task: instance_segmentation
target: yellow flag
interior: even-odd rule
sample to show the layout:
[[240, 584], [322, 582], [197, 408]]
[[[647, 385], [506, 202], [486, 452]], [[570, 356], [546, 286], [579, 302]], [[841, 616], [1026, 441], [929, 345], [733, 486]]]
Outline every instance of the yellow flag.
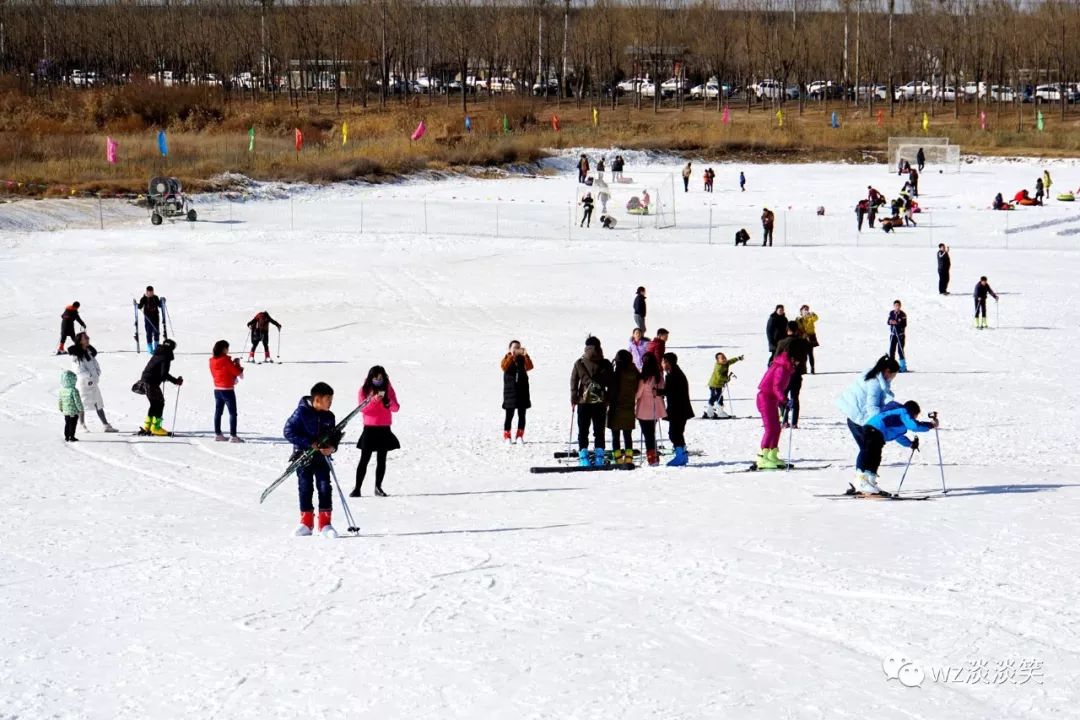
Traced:
[[594, 127], [598, 126], [598, 109], [595, 107], [593, 107], [592, 112], [592, 118]]
[[783, 125], [783, 116], [782, 111], [778, 110], [776, 113], [777, 123], [778, 121], [778, 127], [782, 127]]
[[342, 128], [342, 143], [343, 147], [347, 142], [348, 134], [348, 123], [343, 121]]
[[924, 112], [923, 116], [922, 125], [924, 132], [927, 132], [929, 127], [929, 118], [928, 113]]

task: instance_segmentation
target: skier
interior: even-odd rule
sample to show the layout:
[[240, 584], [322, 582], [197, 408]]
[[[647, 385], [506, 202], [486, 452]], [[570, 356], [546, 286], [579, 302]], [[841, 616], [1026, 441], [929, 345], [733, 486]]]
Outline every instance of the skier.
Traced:
[[300, 524], [294, 532], [294, 536], [311, 536], [314, 528], [314, 507], [312, 501], [313, 492], [317, 490], [319, 507], [318, 531], [322, 537], [337, 538], [337, 533], [332, 524], [332, 498], [329, 458], [337, 449], [341, 437], [329, 437], [327, 442], [319, 443], [336, 425], [335, 415], [330, 411], [334, 396], [333, 388], [324, 382], [318, 382], [312, 387], [308, 396], [302, 397], [284, 427], [283, 435], [294, 447], [293, 460], [312, 447], [320, 451], [311, 461], [297, 469], [300, 510]]
[[611, 378], [611, 364], [604, 358], [600, 340], [592, 335], [586, 339], [583, 355], [574, 363], [570, 379], [571, 405], [576, 408], [578, 424], [579, 465], [587, 467], [590, 463], [588, 453], [588, 437], [591, 426], [593, 432], [594, 446], [593, 465], [602, 467], [605, 463], [605, 433], [606, 405]]
[[[237, 436], [237, 406], [235, 388], [236, 381], [241, 379], [244, 372], [239, 358], [230, 358], [229, 343], [225, 340], [218, 340], [213, 347], [212, 356], [209, 360], [209, 369], [213, 381], [215, 406], [214, 419], [215, 440], [221, 442], [244, 443], [243, 439]], [[221, 420], [225, 407], [229, 409], [230, 435], [227, 439], [221, 432]]]
[[613, 454], [613, 462], [617, 464], [633, 464], [633, 440], [632, 435], [635, 424], [636, 395], [640, 377], [639, 371], [629, 350], [621, 349], [615, 355], [612, 381], [609, 390], [607, 418], [607, 427], [611, 430]]
[[393, 413], [398, 412], [400, 408], [395, 391], [384, 368], [378, 365], [369, 368], [367, 377], [358, 394], [358, 403], [363, 403], [369, 396], [376, 395], [382, 402], [371, 402], [363, 409], [364, 430], [356, 445], [361, 451], [361, 457], [356, 470], [356, 482], [354, 490], [350, 493], [350, 497], [361, 497], [361, 489], [372, 454], [376, 454], [375, 496], [386, 497], [382, 484], [385, 476], [387, 452], [400, 449], [400, 443], [391, 429]]
[[894, 396], [891, 389], [891, 383], [900, 370], [898, 363], [884, 354], [876, 362], [874, 366], [849, 385], [837, 400], [836, 404], [845, 413], [848, 428], [861, 451], [863, 446], [864, 436], [863, 427], [869, 419], [881, 412], [887, 403], [893, 400]]
[[987, 294], [991, 296], [998, 302], [998, 296], [990, 286], [986, 276], [982, 276], [976, 285], [973, 292], [975, 311], [975, 316], [974, 321], [976, 329], [986, 329], [988, 326], [986, 315]]
[[872, 417], [864, 426], [864, 441], [856, 463], [856, 478], [857, 484], [853, 486], [853, 493], [858, 494], [889, 496], [877, 485], [877, 475], [881, 460], [882, 451], [886, 442], [894, 440], [906, 447], [918, 450], [919, 446], [918, 438], [908, 439], [905, 433], [909, 430], [913, 432], [926, 432], [937, 427], [936, 418], [929, 423], [917, 421], [921, 407], [914, 401], [909, 401], [901, 405], [890, 403], [895, 407], [890, 407]]
[[787, 348], [787, 352], [779, 353], [774, 357], [758, 386], [756, 405], [762, 419], [764, 430], [755, 466], [760, 470], [771, 470], [780, 469], [787, 466], [777, 457], [781, 432], [779, 410], [794, 371], [795, 364], [802, 359], [791, 355], [799, 349], [792, 346]]
[[664, 389], [664, 381], [660, 365], [653, 354], [645, 354], [641, 374], [635, 396], [635, 415], [640, 424], [646, 448], [646, 461], [649, 466], [658, 466], [659, 460], [656, 443], [656, 424], [666, 417], [664, 403], [661, 397]]
[[56, 351], [56, 355], [61, 355], [65, 352], [64, 345], [65, 341], [69, 336], [74, 342], [78, 342], [74, 328], [75, 323], [78, 322], [84, 331], [86, 329], [86, 325], [79, 315], [80, 302], [76, 301], [67, 306], [61, 316], [62, 321], [61, 326], [61, 337]]
[[526, 422], [526, 412], [531, 406], [530, 390], [528, 373], [535, 367], [525, 348], [516, 339], [509, 342], [508, 351], [503, 357], [500, 364], [503, 374], [503, 400], [502, 407], [505, 411], [503, 440], [506, 445], [511, 445], [511, 426], [515, 411], [517, 414], [517, 430], [514, 442], [522, 445]]
[[921, 146], [917, 152], [916, 158], [917, 164], [917, 171], [922, 172], [925, 166], [926, 157], [924, 150]]
[[937, 270], [939, 279], [938, 286], [939, 295], [948, 295], [948, 287], [950, 279], [951, 259], [949, 249], [944, 243], [939, 243], [937, 253]]
[[75, 435], [77, 425], [79, 418], [84, 412], [84, 407], [79, 392], [76, 388], [76, 374], [68, 369], [61, 372], [61, 386], [58, 399], [58, 408], [65, 418], [64, 431], [65, 442], [74, 442], [78, 441]]
[[[96, 359], [97, 351], [90, 343], [88, 333], [82, 332], [76, 336], [76, 343], [67, 349], [68, 354], [72, 357], [74, 370], [79, 380], [79, 390], [84, 406], [94, 409], [103, 426], [106, 433], [114, 433], [119, 431], [107, 421], [99, 385], [101, 373], [100, 365]], [[85, 411], [80, 414], [79, 421], [84, 431], [88, 431], [85, 422]]]
[[687, 162], [685, 166], [682, 171], [682, 177], [684, 185], [684, 192], [688, 192], [689, 184], [690, 179], [692, 175], [692, 169], [691, 162]]
[[710, 395], [707, 407], [703, 415], [703, 419], [712, 418], [716, 419], [731, 417], [723, 408], [723, 400], [724, 388], [734, 376], [730, 372], [730, 368], [733, 364], [742, 360], [745, 357], [741, 355], [729, 360], [724, 353], [719, 352], [714, 356], [715, 364], [708, 383]]
[[646, 330], [646, 326], [645, 322], [647, 310], [646, 289], [644, 286], [639, 286], [636, 291], [635, 297], [633, 301], [633, 312], [635, 327], [639, 329], [644, 333]]
[[640, 372], [644, 357], [647, 353], [648, 340], [644, 336], [641, 328], [636, 328], [632, 331], [632, 335], [627, 349], [630, 351], [635, 365]]
[[819, 344], [816, 333], [816, 323], [819, 319], [818, 315], [810, 310], [809, 305], [803, 305], [800, 309], [800, 314], [797, 321], [799, 330], [801, 334], [806, 340], [808, 344], [808, 362], [810, 374], [815, 374], [815, 369], [814, 348], [819, 347]]
[[781, 419], [782, 427], [798, 429], [798, 421], [800, 410], [800, 395], [806, 367], [806, 359], [812, 348], [809, 342], [805, 337], [797, 321], [789, 321], [787, 329], [787, 336], [777, 344], [776, 355], [786, 354], [799, 360], [794, 362], [794, 369], [785, 392], [785, 401], [782, 406]]
[[280, 332], [282, 325], [272, 318], [267, 310], [258, 313], [246, 325], [250, 329], [252, 345], [248, 358], [249, 363], [254, 362], [255, 353], [257, 346], [261, 343], [264, 349], [264, 362], [273, 362], [269, 349], [268, 344], [270, 336], [269, 327], [272, 323]]
[[782, 304], [776, 306], [775, 310], [769, 317], [767, 321], [766, 330], [767, 341], [770, 361], [775, 354], [777, 345], [787, 335], [787, 327], [788, 321], [786, 317], [784, 306]]
[[855, 208], [855, 212], [857, 219], [857, 228], [860, 233], [862, 229], [865, 215], [866, 216], [870, 209], [869, 201], [865, 199], [860, 199]]
[[669, 352], [663, 355], [662, 367], [665, 373], [663, 394], [666, 400], [666, 411], [668, 423], [668, 434], [674, 450], [674, 458], [666, 464], [675, 467], [688, 465], [688, 457], [684, 432], [687, 421], [695, 416], [691, 403], [687, 379], [678, 364], [678, 358], [675, 353]]
[[662, 364], [663, 357], [666, 351], [666, 343], [670, 333], [664, 328], [660, 328], [653, 339], [646, 344], [646, 352], [653, 355], [657, 362], [658, 366]]
[[742, 192], [745, 192], [746, 178], [744, 172], [740, 171], [739, 176], [739, 185]]
[[889, 359], [895, 359], [899, 353], [899, 372], [907, 372], [905, 351], [906, 339], [907, 315], [902, 309], [901, 300], [894, 300], [893, 308], [888, 317], [887, 323], [890, 327]]
[[761, 215], [761, 219], [763, 230], [763, 241], [762, 246], [772, 246], [773, 242], [773, 233], [775, 218], [775, 214], [766, 207]]
[[157, 348], [160, 338], [159, 328], [161, 327], [160, 318], [160, 310], [163, 299], [156, 295], [153, 286], [147, 286], [144, 296], [139, 299], [138, 308], [143, 311], [147, 353], [153, 354]]
[[168, 381], [179, 387], [183, 385], [183, 377], [173, 377], [170, 373], [170, 367], [173, 360], [176, 342], [166, 338], [154, 351], [152, 356], [143, 370], [140, 381], [136, 384], [146, 396], [149, 402], [149, 409], [140, 434], [148, 434], [156, 436], [165, 436], [170, 433], [161, 427], [165, 401], [161, 386], [163, 382]]

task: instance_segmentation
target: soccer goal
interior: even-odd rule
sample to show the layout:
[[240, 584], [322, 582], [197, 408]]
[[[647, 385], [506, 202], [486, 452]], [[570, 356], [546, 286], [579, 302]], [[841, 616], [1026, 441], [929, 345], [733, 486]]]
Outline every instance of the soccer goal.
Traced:
[[[617, 180], [609, 170], [603, 177], [609, 197], [607, 204], [608, 213], [617, 219], [622, 226], [669, 228], [676, 226], [676, 217], [674, 200], [675, 190], [675, 175], [669, 172], [643, 171], [628, 171]], [[600, 214], [602, 204], [599, 195], [603, 187], [594, 181], [593, 187], [586, 188], [578, 187], [577, 200], [587, 191], [591, 192], [596, 203], [596, 216]]]
[[950, 144], [948, 137], [890, 137], [888, 143], [888, 150], [887, 169], [890, 173], [895, 172], [901, 159], [908, 160], [914, 167], [919, 149], [923, 150], [927, 168], [948, 172], [959, 172], [961, 164], [960, 146]]

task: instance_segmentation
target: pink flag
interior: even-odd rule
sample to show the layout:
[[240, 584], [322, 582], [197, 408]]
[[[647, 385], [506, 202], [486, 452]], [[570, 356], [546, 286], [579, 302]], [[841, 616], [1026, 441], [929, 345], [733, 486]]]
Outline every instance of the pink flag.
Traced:
[[416, 141], [420, 139], [425, 135], [426, 131], [426, 125], [422, 119], [418, 125], [415, 131], [412, 133], [411, 138], [412, 141]]
[[730, 109], [728, 106], [724, 106], [722, 113], [722, 123], [726, 124], [730, 124]]
[[987, 127], [986, 119], [986, 115], [985, 111], [980, 111], [980, 128], [985, 131]]
[[303, 145], [303, 136], [302, 131], [298, 128], [294, 128], [294, 134], [295, 148], [296, 152], [301, 152]]
[[107, 137], [106, 152], [107, 162], [114, 165], [117, 161], [117, 154], [118, 144], [111, 137]]

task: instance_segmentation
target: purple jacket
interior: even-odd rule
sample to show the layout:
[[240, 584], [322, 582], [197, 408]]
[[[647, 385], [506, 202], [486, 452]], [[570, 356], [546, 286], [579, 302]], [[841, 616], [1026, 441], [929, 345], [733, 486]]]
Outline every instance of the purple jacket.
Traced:
[[633, 359], [633, 362], [639, 371], [641, 370], [643, 363], [643, 358], [646, 352], [647, 343], [644, 339], [636, 344], [631, 337], [628, 347]]

